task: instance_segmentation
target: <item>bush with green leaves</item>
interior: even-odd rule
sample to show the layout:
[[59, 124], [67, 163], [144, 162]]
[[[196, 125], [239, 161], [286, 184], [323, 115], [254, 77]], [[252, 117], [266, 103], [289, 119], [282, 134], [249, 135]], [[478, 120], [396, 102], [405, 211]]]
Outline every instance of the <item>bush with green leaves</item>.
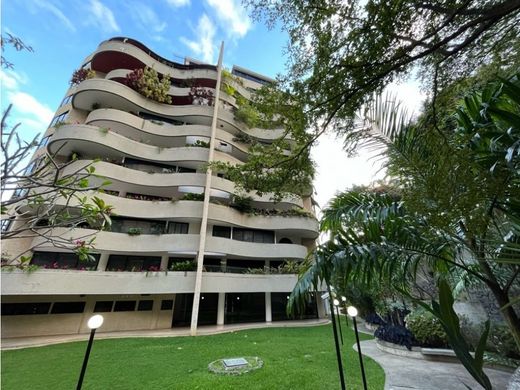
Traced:
[[406, 326], [413, 334], [420, 345], [425, 347], [442, 348], [448, 347], [448, 341], [446, 333], [443, 328], [439, 319], [437, 318], [431, 313], [421, 308], [418, 308], [405, 317]]
[[171, 265], [170, 268], [171, 271], [195, 271], [197, 268], [197, 263], [193, 260], [189, 260], [181, 262], [176, 262]]
[[411, 350], [413, 346], [417, 346], [417, 340], [415, 340], [414, 336], [410, 330], [403, 326], [397, 325], [387, 325], [389, 324], [380, 326], [375, 332], [374, 335], [377, 339], [391, 343], [404, 346], [409, 350]]
[[252, 206], [252, 197], [248, 196], [242, 196], [234, 194], [232, 200], [229, 206], [243, 213], [250, 213], [254, 210]]
[[520, 359], [520, 352], [510, 331], [508, 327], [504, 325], [500, 325], [496, 324], [491, 328], [488, 340], [487, 349], [497, 353], [502, 356], [507, 358]]
[[180, 200], [199, 201], [203, 201], [204, 199], [204, 195], [202, 192], [201, 194], [195, 193], [185, 193], [180, 199]]
[[163, 75], [161, 78], [154, 69], [146, 66], [144, 69], [136, 69], [126, 75], [125, 84], [138, 92], [142, 95], [157, 102], [171, 104], [173, 99], [168, 94], [171, 84], [169, 75]]

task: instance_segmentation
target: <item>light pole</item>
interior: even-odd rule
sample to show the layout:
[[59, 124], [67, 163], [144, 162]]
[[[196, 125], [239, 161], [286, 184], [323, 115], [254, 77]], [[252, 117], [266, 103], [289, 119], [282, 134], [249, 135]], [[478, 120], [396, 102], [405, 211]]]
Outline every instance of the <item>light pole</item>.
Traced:
[[[346, 309], [347, 311], [347, 302], [346, 304], [347, 298], [344, 296], [342, 296], [341, 299], [343, 303], [345, 311]], [[349, 327], [348, 316], [348, 315], [345, 315], [346, 325], [346, 326], [347, 331]]]
[[330, 310], [333, 329], [333, 333], [335, 344], [336, 353], [338, 365], [338, 370], [339, 372], [341, 389], [344, 390], [346, 389], [344, 376], [340, 349], [338, 337], [337, 333], [336, 324], [332, 299], [332, 294], [329, 286], [327, 285], [328, 289], [327, 293], [322, 295], [322, 299], [328, 299], [329, 303]]
[[367, 384], [366, 379], [363, 362], [360, 344], [358, 332], [357, 325], [356, 317], [358, 313], [358, 310], [353, 306], [349, 306], [347, 309], [347, 313], [352, 317], [353, 321], [356, 339], [359, 358], [360, 363], [360, 367], [362, 375], [364, 390], [367, 390]]
[[79, 390], [81, 389], [88, 361], [96, 330], [102, 325], [104, 320], [102, 315], [94, 315], [88, 321], [87, 325], [91, 330], [90, 336], [87, 347], [80, 375], [76, 389]]
[[340, 318], [339, 305], [340, 303], [338, 299], [334, 299], [334, 301], [333, 302], [336, 309], [337, 317], [337, 322], [338, 324], [341, 341], [341, 344], [344, 345], [342, 330], [340, 322]]

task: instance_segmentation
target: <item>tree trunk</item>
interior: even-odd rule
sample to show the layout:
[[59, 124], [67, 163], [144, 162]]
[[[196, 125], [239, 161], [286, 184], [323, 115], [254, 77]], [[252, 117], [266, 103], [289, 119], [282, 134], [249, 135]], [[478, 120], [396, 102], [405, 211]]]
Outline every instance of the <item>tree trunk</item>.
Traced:
[[512, 305], [508, 306], [507, 308], [503, 309], [502, 308], [510, 303], [508, 295], [501, 287], [495, 284], [491, 283], [487, 283], [487, 284], [494, 296], [500, 308], [500, 312], [501, 312], [513, 336], [517, 346], [517, 347], [520, 352], [520, 320]]

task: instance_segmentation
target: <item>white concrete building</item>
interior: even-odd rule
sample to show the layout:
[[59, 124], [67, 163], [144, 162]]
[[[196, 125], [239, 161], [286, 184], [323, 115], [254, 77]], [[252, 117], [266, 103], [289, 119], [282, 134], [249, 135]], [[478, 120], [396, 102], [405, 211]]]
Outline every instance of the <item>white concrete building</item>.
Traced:
[[[236, 66], [232, 70], [233, 77], [222, 81], [220, 67], [186, 60], [184, 64], [173, 63], [152, 52], [141, 43], [127, 38], [114, 38], [103, 42], [80, 66], [95, 71], [95, 77], [81, 82], [68, 90], [34, 157], [38, 159], [45, 147], [65, 162], [73, 153], [80, 157], [68, 168], [73, 169], [93, 163], [97, 173], [110, 181], [101, 197], [115, 209], [111, 231], [96, 231], [87, 226], [55, 232], [70, 238], [95, 234], [95, 264], [83, 264], [73, 252], [67, 252], [37, 238], [4, 241], [4, 250], [13, 252], [36, 245], [31, 262], [41, 267], [34, 272], [2, 272], [2, 337], [79, 333], [88, 331], [86, 321], [94, 313], [102, 313], [105, 319], [102, 331], [150, 329], [190, 326], [194, 335], [200, 325], [286, 320], [285, 302], [297, 279], [295, 274], [273, 273], [272, 269], [303, 260], [319, 234], [316, 218], [291, 211], [296, 208], [313, 214], [310, 197], [294, 196], [275, 203], [268, 194], [261, 196], [250, 194], [256, 213], [244, 213], [231, 206], [236, 187], [219, 172], [206, 171], [206, 162], [217, 160], [240, 164], [248, 158], [249, 145], [238, 135], [245, 134], [257, 142], [268, 143], [282, 134], [282, 130], [248, 128], [233, 117], [238, 102], [223, 91], [220, 84], [227, 82], [246, 99], [269, 78]], [[159, 103], [145, 97], [125, 84], [125, 77], [131, 70], [150, 66], [161, 75], [170, 74], [172, 104]], [[193, 104], [188, 85], [197, 85], [213, 92], [217, 105]], [[304, 318], [316, 318], [322, 305], [312, 301]], [[277, 216], [262, 215], [261, 210], [280, 210]]]

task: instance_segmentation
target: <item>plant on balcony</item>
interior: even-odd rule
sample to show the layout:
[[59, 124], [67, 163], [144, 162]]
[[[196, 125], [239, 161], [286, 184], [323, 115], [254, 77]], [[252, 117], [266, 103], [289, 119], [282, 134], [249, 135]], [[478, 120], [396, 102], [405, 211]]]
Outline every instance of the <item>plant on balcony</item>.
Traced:
[[227, 83], [223, 82], [221, 85], [221, 90], [231, 97], [234, 97], [236, 92], [236, 89]]
[[223, 83], [230, 82], [235, 82], [240, 85], [243, 86], [244, 84], [242, 79], [234, 75], [229, 71], [225, 69], [222, 70]]
[[236, 97], [236, 102], [238, 107], [235, 111], [235, 120], [241, 122], [250, 128], [259, 127], [261, 122], [260, 112], [253, 106], [251, 102], [244, 98], [240, 96]]
[[248, 196], [242, 196], [235, 194], [234, 194], [231, 201], [230, 206], [231, 207], [243, 213], [249, 213], [253, 212], [252, 201], [252, 197]]
[[192, 104], [197, 105], [209, 106], [213, 106], [214, 102], [214, 95], [212, 90], [204, 87], [192, 86], [189, 94]]
[[160, 78], [157, 72], [152, 68], [146, 67], [143, 69], [136, 69], [126, 75], [125, 84], [129, 87], [140, 93], [142, 95], [157, 102], [171, 104], [172, 100], [171, 96], [168, 94], [171, 84], [169, 75], [165, 75]]
[[170, 267], [171, 272], [172, 271], [195, 271], [197, 268], [197, 263], [193, 260], [187, 260], [189, 261], [177, 262], [173, 263]]
[[245, 272], [243, 273], [247, 274], [258, 275], [262, 275], [266, 274], [266, 270], [263, 268], [247, 268]]
[[243, 132], [239, 132], [239, 133], [234, 136], [236, 137], [233, 137], [233, 141], [235, 142], [239, 142], [245, 144], [252, 144], [256, 143], [256, 140], [248, 134]]
[[271, 273], [284, 274], [299, 274], [302, 269], [303, 266], [301, 262], [296, 261], [292, 260], [288, 260], [283, 263], [283, 264], [276, 268], [271, 268]]
[[104, 127], [99, 127], [98, 129], [100, 133], [104, 135], [108, 134], [108, 133], [110, 130], [110, 128]]
[[96, 74], [92, 69], [86, 69], [82, 68], [74, 71], [71, 78], [70, 83], [72, 85], [76, 85], [80, 83], [85, 80], [94, 78]]
[[185, 193], [180, 200], [199, 201], [203, 201], [204, 199], [204, 195], [202, 192], [201, 194], [195, 193]]
[[127, 233], [128, 235], [133, 236], [139, 235], [142, 234], [142, 229], [140, 228], [128, 228]]
[[187, 147], [196, 147], [209, 148], [210, 146], [210, 142], [199, 140], [198, 139], [195, 143], [189, 144], [184, 145]]

